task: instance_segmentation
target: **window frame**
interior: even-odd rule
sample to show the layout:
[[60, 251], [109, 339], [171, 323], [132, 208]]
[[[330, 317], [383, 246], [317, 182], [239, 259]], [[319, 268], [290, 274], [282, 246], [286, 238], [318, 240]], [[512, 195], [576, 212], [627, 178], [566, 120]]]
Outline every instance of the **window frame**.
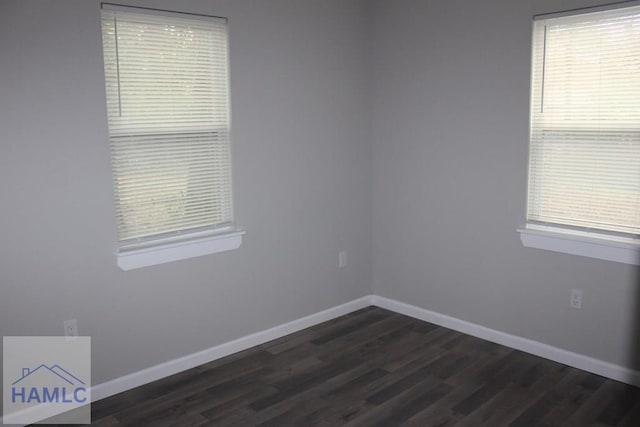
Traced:
[[[155, 233], [133, 238], [123, 238], [121, 230], [116, 250], [117, 264], [124, 271], [236, 249], [241, 245], [244, 231], [235, 225], [235, 216], [233, 208], [231, 144], [228, 136], [225, 150], [228, 157], [219, 171], [227, 171], [228, 184], [219, 196], [207, 196], [207, 200], [219, 200], [223, 207], [228, 205], [230, 220], [213, 226], [184, 226], [177, 230]], [[229, 71], [227, 18], [139, 7], [127, 6], [110, 3], [101, 3], [101, 14], [107, 13], [128, 12], [170, 19], [174, 17], [181, 20], [210, 20], [219, 24], [223, 21], [226, 33], [222, 47], [227, 50], [225, 68]], [[177, 138], [192, 137], [194, 130], [182, 127], [178, 124], [164, 127], [164, 123], [157, 129], [150, 127], [145, 131], [139, 132], [135, 130], [129, 133], [132, 139], [149, 137], [153, 135], [160, 135], [170, 141], [172, 134]], [[118, 204], [116, 182], [121, 177], [115, 167], [114, 159], [112, 156], [112, 172], [114, 183], [114, 202]], [[105, 49], [105, 84], [107, 80], [107, 65], [119, 67], [117, 52], [115, 62], [108, 62]], [[229, 83], [227, 79], [225, 89], [227, 93], [226, 114], [230, 115]], [[200, 131], [195, 127], [195, 132], [210, 132], [208, 128], [218, 126], [213, 121]], [[118, 138], [118, 131], [110, 128], [109, 133], [110, 146], [112, 138]], [[228, 119], [227, 128], [223, 129], [226, 135], [230, 134], [230, 119]], [[209, 168], [217, 169], [218, 163], [212, 159]], [[118, 74], [118, 100], [120, 95], [120, 78]], [[116, 30], [116, 49], [120, 39]], [[216, 150], [212, 144], [210, 150]], [[212, 191], [219, 187], [211, 187]], [[204, 200], [200, 198], [188, 200]], [[211, 99], [212, 106], [215, 100]]]
[[535, 20], [564, 17], [574, 17], [586, 13], [598, 12], [640, 6], [640, 2], [634, 1], [622, 4], [601, 6], [534, 16], [532, 32], [532, 59], [530, 67], [531, 79], [530, 94], [531, 98], [529, 116], [530, 114], [529, 155], [527, 161], [529, 173], [527, 179], [527, 205], [526, 214], [527, 220], [524, 226], [517, 229], [523, 246], [556, 252], [576, 255], [634, 265], [640, 265], [640, 239], [638, 235], [620, 233], [576, 227], [569, 225], [536, 221], [529, 218], [529, 197], [531, 174], [531, 130], [533, 115], [533, 98], [537, 96], [534, 78], [535, 62]]

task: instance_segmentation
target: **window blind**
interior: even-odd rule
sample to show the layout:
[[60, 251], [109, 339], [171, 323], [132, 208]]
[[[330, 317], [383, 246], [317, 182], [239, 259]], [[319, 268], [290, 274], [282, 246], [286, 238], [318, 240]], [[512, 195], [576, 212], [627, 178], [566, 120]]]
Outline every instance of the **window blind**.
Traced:
[[147, 10], [102, 4], [102, 28], [108, 121], [118, 233], [121, 246], [200, 231], [221, 229], [232, 225], [231, 167], [229, 133], [228, 57], [226, 20], [173, 13], [153, 13]]
[[545, 223], [634, 236], [640, 235], [640, 6], [534, 20], [528, 203], [528, 222]]

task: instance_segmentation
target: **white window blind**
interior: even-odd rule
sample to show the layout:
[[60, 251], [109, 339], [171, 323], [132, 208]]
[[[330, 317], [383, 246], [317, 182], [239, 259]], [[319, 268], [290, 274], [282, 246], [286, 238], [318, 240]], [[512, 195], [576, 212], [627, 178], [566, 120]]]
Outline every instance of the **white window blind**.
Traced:
[[640, 232], [640, 6], [623, 8], [535, 20], [534, 25], [528, 203], [528, 221], [637, 237]]
[[228, 59], [226, 19], [162, 12], [103, 4], [102, 25], [109, 135], [111, 150], [116, 212], [120, 245], [124, 246], [210, 230], [219, 230], [232, 226], [232, 207], [229, 130]]

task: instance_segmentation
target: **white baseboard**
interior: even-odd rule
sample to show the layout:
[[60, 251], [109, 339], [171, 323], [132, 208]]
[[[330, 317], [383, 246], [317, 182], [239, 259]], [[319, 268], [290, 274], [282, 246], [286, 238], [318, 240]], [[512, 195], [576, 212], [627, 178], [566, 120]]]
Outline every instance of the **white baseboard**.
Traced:
[[195, 353], [159, 364], [92, 387], [91, 394], [93, 402], [105, 398], [195, 367], [284, 336], [366, 307], [371, 305], [372, 296], [369, 295], [323, 311], [262, 331], [248, 335], [232, 341]]
[[506, 346], [625, 383], [640, 386], [640, 371], [634, 370], [528, 339], [502, 332], [439, 313], [384, 297], [369, 295], [317, 313], [195, 353], [141, 370], [92, 387], [91, 394], [94, 402], [105, 398], [206, 363], [301, 330], [366, 307], [373, 305]]
[[372, 295], [372, 305], [373, 305], [470, 335], [551, 360], [615, 380], [640, 387], [640, 371], [634, 370], [604, 361], [521, 337], [492, 329], [429, 310], [380, 296]]

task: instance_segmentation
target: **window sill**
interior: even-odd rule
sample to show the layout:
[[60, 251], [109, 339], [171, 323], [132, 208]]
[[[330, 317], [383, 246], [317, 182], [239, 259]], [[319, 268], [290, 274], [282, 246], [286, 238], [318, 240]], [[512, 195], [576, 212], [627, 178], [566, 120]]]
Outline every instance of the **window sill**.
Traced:
[[524, 228], [518, 229], [523, 246], [533, 248], [588, 257], [634, 265], [640, 265], [640, 241], [628, 238], [619, 238], [600, 234], [581, 232], [559, 228], [528, 225]]
[[123, 270], [130, 270], [150, 266], [221, 252], [237, 249], [242, 244], [242, 235], [246, 232], [239, 230], [235, 230], [225, 233], [189, 239], [176, 242], [164, 243], [148, 247], [129, 249], [121, 249], [117, 254], [117, 262], [119, 267]]

